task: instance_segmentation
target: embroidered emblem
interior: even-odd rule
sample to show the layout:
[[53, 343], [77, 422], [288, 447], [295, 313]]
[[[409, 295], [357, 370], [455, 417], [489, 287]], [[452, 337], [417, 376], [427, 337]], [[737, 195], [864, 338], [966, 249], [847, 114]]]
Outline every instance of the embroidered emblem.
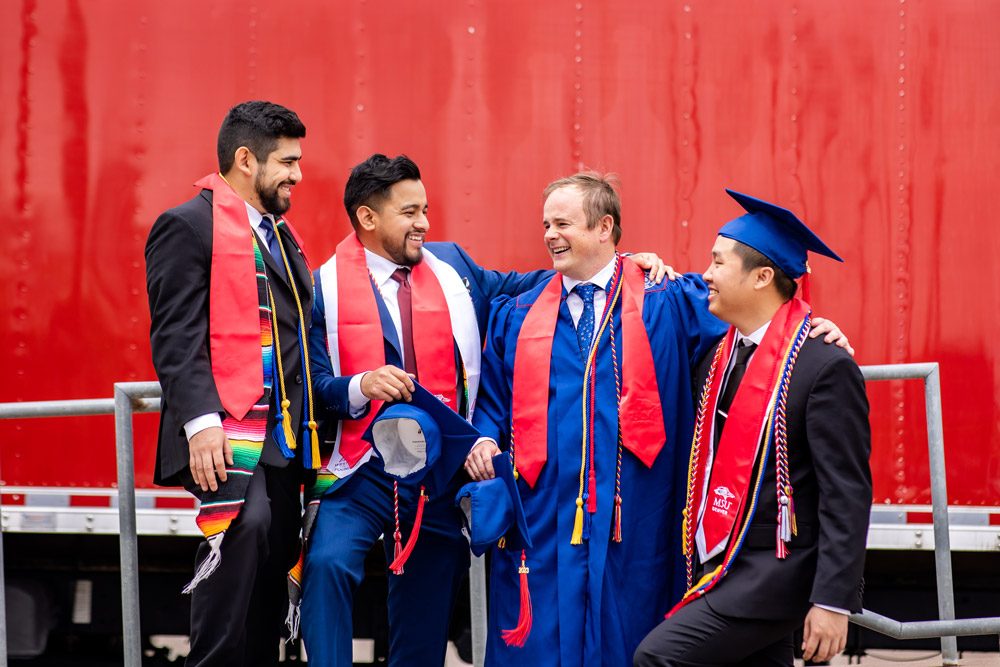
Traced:
[[712, 504], [712, 511], [722, 514], [728, 514], [732, 509], [732, 501], [736, 496], [728, 487], [719, 485], [713, 491], [715, 497]]

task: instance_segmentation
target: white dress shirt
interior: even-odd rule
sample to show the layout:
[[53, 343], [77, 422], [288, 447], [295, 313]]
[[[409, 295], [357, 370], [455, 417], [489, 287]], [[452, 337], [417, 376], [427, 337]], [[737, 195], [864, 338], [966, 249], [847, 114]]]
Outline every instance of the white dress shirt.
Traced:
[[607, 296], [606, 290], [615, 270], [616, 259], [614, 257], [608, 264], [589, 279], [581, 281], [563, 275], [563, 284], [568, 294], [566, 302], [575, 327], [583, 313], [584, 305], [582, 297], [572, 290], [581, 283], [592, 283], [598, 288], [594, 290], [595, 336], [600, 326], [600, 319], [606, 306]]
[[[379, 290], [392, 320], [400, 346], [400, 356], [405, 365], [402, 325], [397, 297], [399, 283], [391, 277], [397, 269], [410, 267], [403, 267], [390, 260], [370, 251], [366, 247], [365, 254], [367, 265], [375, 284]], [[361, 392], [361, 382], [367, 371], [353, 375], [350, 381], [348, 389], [350, 411], [352, 417], [360, 416], [370, 400]]]

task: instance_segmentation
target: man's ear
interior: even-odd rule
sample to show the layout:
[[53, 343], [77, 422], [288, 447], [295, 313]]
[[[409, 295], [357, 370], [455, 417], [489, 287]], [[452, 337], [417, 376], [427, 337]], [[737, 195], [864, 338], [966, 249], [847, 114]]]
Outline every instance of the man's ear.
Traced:
[[245, 146], [240, 146], [235, 153], [234, 168], [250, 178], [253, 174], [253, 171], [257, 163], [256, 158], [250, 149]]
[[754, 270], [755, 275], [753, 288], [758, 290], [766, 288], [769, 285], [773, 284], [775, 275], [773, 267], [763, 266]]
[[605, 214], [598, 222], [598, 226], [600, 234], [600, 239], [602, 242], [611, 241], [613, 236], [614, 222], [613, 217], [609, 214]]
[[363, 205], [356, 210], [356, 215], [360, 227], [366, 231], [372, 231], [375, 229], [377, 221], [377, 212], [367, 206]]

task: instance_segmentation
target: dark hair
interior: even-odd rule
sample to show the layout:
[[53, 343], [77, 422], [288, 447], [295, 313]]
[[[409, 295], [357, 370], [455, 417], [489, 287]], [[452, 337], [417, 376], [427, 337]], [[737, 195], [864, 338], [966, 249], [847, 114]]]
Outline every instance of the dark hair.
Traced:
[[225, 174], [233, 167], [236, 150], [243, 146], [247, 147], [259, 161], [263, 162], [275, 149], [279, 138], [303, 138], [306, 134], [305, 126], [294, 112], [280, 105], [265, 101], [246, 101], [231, 108], [220, 126], [217, 143], [217, 152], [220, 173]]
[[390, 159], [382, 154], [374, 154], [353, 168], [345, 187], [344, 204], [352, 225], [356, 229], [359, 223], [357, 212], [359, 207], [366, 206], [379, 212], [381, 206], [388, 198], [389, 190], [397, 183], [404, 180], [420, 180], [421, 176], [418, 166], [404, 154]]
[[604, 175], [593, 172], [581, 172], [571, 176], [555, 180], [548, 185], [543, 192], [543, 201], [549, 197], [554, 191], [566, 187], [576, 186], [583, 194], [583, 208], [586, 215], [589, 230], [594, 228], [600, 219], [606, 215], [611, 215], [613, 221], [612, 240], [616, 246], [622, 236], [621, 223], [621, 209], [620, 198], [617, 191], [618, 182], [616, 177], [611, 174]]
[[733, 250], [741, 259], [744, 272], [747, 273], [756, 268], [769, 267], [774, 271], [773, 284], [785, 301], [792, 299], [796, 294], [798, 285], [795, 281], [788, 277], [786, 273], [776, 266], [774, 262], [755, 249], [743, 243], [736, 241]]

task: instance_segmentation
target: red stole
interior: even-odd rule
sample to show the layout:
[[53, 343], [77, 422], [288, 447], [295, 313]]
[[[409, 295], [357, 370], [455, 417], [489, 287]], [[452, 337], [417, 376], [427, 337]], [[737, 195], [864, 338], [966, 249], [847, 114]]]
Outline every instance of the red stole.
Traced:
[[[563, 292], [562, 275], [557, 273], [545, 287], [527, 313], [518, 336], [514, 363], [513, 392], [513, 431], [516, 444], [516, 463], [519, 475], [533, 488], [547, 459], [548, 433], [547, 425], [548, 397], [553, 339]], [[619, 413], [623, 445], [647, 466], [651, 466], [666, 440], [660, 400], [650, 345], [642, 319], [645, 280], [643, 271], [630, 260], [623, 261], [622, 312], [622, 396]]]
[[[210, 351], [213, 377], [224, 410], [240, 421], [263, 393], [260, 319], [254, 255], [246, 203], [218, 173], [211, 173], [193, 185], [213, 192], [213, 230], [209, 308]], [[286, 219], [286, 227], [301, 249], [301, 242]]]
[[[742, 516], [750, 493], [749, 484], [752, 477], [765, 420], [771, 412], [778, 382], [790, 348], [810, 307], [800, 299], [793, 299], [781, 306], [774, 316], [736, 392], [726, 420], [704, 498], [697, 491], [694, 510], [689, 516], [695, 521], [702, 510], [701, 504], [706, 504], [701, 522], [707, 552], [730, 540], [738, 518]], [[705, 419], [714, 417], [725, 372], [716, 372], [711, 385]], [[699, 447], [696, 473], [699, 490], [708, 462], [709, 445]], [[720, 359], [729, 359], [735, 339], [735, 329], [731, 327], [724, 340]]]
[[[382, 340], [384, 336], [363, 246], [355, 234], [351, 233], [336, 247], [338, 345], [341, 375], [347, 376], [376, 369], [386, 364]], [[438, 279], [426, 262], [422, 261], [411, 267], [413, 341], [421, 385], [457, 411], [457, 375], [455, 361], [455, 349], [448, 306]], [[380, 408], [381, 402], [373, 400], [368, 414], [364, 418], [341, 421], [340, 453], [352, 468], [371, 447], [361, 437]]]

